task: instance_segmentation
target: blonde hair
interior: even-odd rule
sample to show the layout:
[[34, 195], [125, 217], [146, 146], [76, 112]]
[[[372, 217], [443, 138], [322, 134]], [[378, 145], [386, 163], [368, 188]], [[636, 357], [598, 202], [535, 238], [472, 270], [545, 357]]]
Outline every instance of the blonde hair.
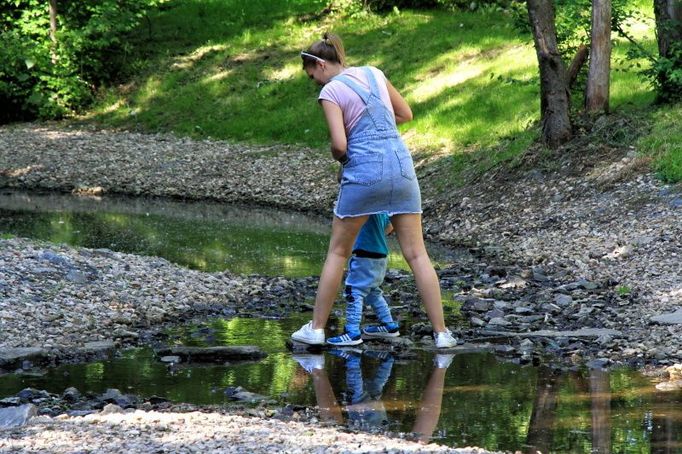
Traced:
[[[345, 67], [346, 65], [346, 59], [344, 47], [340, 37], [338, 35], [327, 32], [325, 32], [322, 39], [315, 42], [306, 50], [306, 53], [316, 56], [324, 60], [338, 63]], [[303, 64], [304, 68], [312, 66], [316, 63], [316, 59], [302, 54]]]

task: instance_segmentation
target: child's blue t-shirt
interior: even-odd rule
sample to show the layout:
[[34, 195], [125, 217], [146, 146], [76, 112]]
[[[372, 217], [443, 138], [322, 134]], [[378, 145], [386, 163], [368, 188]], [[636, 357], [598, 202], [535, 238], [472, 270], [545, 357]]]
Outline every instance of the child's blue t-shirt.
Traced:
[[354, 245], [353, 251], [360, 250], [375, 253], [383, 254], [384, 256], [388, 255], [388, 248], [385, 231], [387, 227], [390, 223], [390, 219], [388, 215], [383, 213], [370, 215], [368, 219], [361, 229]]

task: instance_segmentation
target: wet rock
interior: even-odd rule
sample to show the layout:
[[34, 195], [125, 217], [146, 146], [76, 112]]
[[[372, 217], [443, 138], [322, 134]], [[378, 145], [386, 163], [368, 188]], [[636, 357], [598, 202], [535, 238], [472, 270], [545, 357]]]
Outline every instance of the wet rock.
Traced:
[[656, 389], [662, 391], [675, 391], [682, 390], [682, 380], [672, 380], [674, 381], [661, 382], [656, 385]]
[[38, 414], [38, 410], [36, 406], [32, 404], [26, 404], [21, 406], [2, 408], [0, 408], [0, 429], [16, 428], [25, 425], [30, 419]]
[[48, 358], [48, 350], [41, 348], [31, 348], [0, 348], [0, 368], [7, 369], [14, 369], [21, 366], [24, 361], [29, 360], [35, 363], [42, 363]]
[[172, 363], [176, 364], [181, 362], [182, 360], [180, 356], [176, 356], [172, 355], [174, 356], [162, 356], [160, 359], [161, 362], [166, 363]]
[[225, 389], [224, 394], [231, 399], [246, 402], [254, 403], [268, 400], [267, 397], [250, 392], [238, 386], [239, 387], [229, 387]]
[[68, 387], [64, 392], [62, 396], [63, 399], [68, 402], [72, 403], [77, 401], [81, 398], [81, 394], [80, 392], [77, 388], [73, 387]]
[[185, 362], [210, 362], [223, 363], [227, 361], [241, 361], [256, 360], [264, 358], [267, 354], [261, 349], [255, 346], [220, 346], [216, 347], [175, 347], [160, 349], [157, 353], [158, 356], [178, 356]]

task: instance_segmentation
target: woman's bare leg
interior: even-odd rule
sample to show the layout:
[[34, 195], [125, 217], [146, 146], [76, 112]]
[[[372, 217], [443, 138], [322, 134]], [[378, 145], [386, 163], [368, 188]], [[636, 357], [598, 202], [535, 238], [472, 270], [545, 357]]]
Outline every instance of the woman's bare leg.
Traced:
[[332, 307], [337, 295], [346, 263], [351, 254], [353, 245], [360, 229], [369, 216], [360, 217], [334, 218], [332, 225], [332, 232], [327, 256], [321, 273], [315, 300], [313, 315], [313, 329], [325, 328]]
[[424, 244], [421, 219], [421, 214], [401, 214], [392, 216], [391, 221], [397, 234], [399, 243], [403, 254], [414, 275], [417, 287], [421, 297], [428, 317], [435, 332], [442, 332], [446, 330], [444, 319], [439, 281], [432, 265]]

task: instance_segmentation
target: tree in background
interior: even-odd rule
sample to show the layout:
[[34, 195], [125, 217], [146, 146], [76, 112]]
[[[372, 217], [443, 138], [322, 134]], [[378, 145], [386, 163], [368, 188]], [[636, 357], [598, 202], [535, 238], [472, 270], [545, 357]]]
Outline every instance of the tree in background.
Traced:
[[609, 112], [609, 90], [611, 47], [611, 0], [592, 0], [592, 18], [589, 71], [585, 95], [585, 109], [589, 112]]
[[553, 0], [527, 0], [527, 9], [540, 71], [541, 111], [542, 135], [544, 141], [548, 146], [555, 148], [569, 140], [572, 134], [569, 115], [570, 101], [567, 72], [557, 45], [557, 36], [555, 22], [555, 12]]
[[655, 78], [660, 100], [665, 101], [676, 101], [682, 99], [682, 0], [654, 0], [654, 10], [656, 21], [659, 56], [653, 67]]

